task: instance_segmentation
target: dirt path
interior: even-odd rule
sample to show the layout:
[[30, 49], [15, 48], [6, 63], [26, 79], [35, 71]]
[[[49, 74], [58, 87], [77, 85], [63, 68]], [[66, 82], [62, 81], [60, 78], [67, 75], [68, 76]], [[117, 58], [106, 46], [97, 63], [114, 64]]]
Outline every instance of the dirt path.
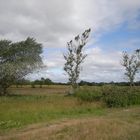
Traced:
[[23, 130], [19, 131], [15, 133], [9, 134], [6, 136], [0, 136], [0, 140], [48, 140], [48, 136], [49, 136], [54, 133], [66, 127], [67, 127], [75, 125], [82, 123], [85, 123], [91, 121], [95, 121], [95, 123], [97, 119], [95, 118], [89, 118], [87, 119], [80, 119], [64, 120], [59, 122], [51, 125], [47, 125], [47, 124], [42, 126], [36, 125], [31, 126]]
[[[0, 136], [0, 140], [59, 140], [65, 139], [70, 140], [81, 140], [91, 140], [91, 137], [95, 137], [95, 139], [101, 139], [103, 140], [103, 138], [110, 139], [122, 139], [126, 140], [130, 139], [134, 139], [136, 140], [140, 138], [140, 133], [139, 135], [140, 127], [140, 109], [138, 108], [130, 109], [116, 110], [112, 110], [106, 116], [95, 117], [86, 118], [70, 119], [60, 120], [56, 122], [53, 122], [50, 124], [45, 123], [41, 124], [30, 125], [30, 126], [23, 129], [12, 131], [10, 132], [6, 135]], [[63, 138], [62, 139], [61, 134], [65, 134]], [[71, 128], [71, 131], [69, 131], [69, 128]], [[79, 136], [79, 138], [76, 137]]]

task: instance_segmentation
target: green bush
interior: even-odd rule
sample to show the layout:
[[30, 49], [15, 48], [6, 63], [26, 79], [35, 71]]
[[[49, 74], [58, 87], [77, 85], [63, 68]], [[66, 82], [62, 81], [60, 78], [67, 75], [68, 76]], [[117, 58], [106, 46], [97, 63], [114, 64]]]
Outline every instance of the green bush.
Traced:
[[136, 91], [133, 91], [129, 90], [131, 91], [128, 97], [129, 101], [130, 106], [132, 103], [132, 105], [136, 104], [140, 104], [140, 90], [136, 89], [134, 90]]
[[104, 86], [102, 89], [103, 101], [105, 101], [105, 103], [106, 103], [108, 107], [126, 107], [130, 105], [139, 104], [140, 104], [140, 88], [138, 87], [126, 87], [110, 86]]
[[105, 102], [108, 107], [126, 107], [130, 105], [135, 105], [140, 104], [140, 87], [123, 87], [119, 86], [105, 85], [107, 86], [99, 87], [90, 87], [86, 86], [80, 87], [80, 89], [76, 91], [76, 92], [75, 96], [82, 101], [92, 102], [95, 101], [101, 101]]
[[86, 87], [81, 88], [75, 92], [77, 93], [75, 94], [77, 98], [83, 101], [91, 102], [94, 101], [99, 101], [101, 99], [102, 95], [101, 90], [99, 88], [93, 87], [95, 88], [91, 87], [92, 88], [88, 87], [84, 86]]

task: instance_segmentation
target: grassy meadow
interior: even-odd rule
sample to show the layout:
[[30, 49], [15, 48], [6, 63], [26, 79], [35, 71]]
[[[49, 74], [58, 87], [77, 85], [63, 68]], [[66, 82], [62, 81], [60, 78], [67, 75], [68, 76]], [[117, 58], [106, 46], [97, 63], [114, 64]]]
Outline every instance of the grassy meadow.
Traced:
[[[19, 140], [26, 139], [37, 139], [62, 140], [92, 140], [92, 138], [97, 139], [110, 140], [114, 139], [119, 140], [123, 139], [124, 140], [130, 139], [131, 140], [136, 140], [140, 139], [140, 105], [134, 105], [129, 107], [121, 108], [108, 108], [102, 101], [86, 102], [78, 99], [72, 96], [67, 96], [68, 86], [58, 86], [43, 86], [43, 88], [35, 87], [37, 88], [32, 88], [29, 86], [25, 86], [17, 88], [13, 86], [9, 90], [10, 96], [0, 97], [0, 139], [9, 139], [13, 140], [21, 139]], [[56, 127], [56, 129], [48, 128], [52, 126]], [[101, 87], [89, 87], [92, 89]], [[27, 131], [32, 133], [26, 133]]]

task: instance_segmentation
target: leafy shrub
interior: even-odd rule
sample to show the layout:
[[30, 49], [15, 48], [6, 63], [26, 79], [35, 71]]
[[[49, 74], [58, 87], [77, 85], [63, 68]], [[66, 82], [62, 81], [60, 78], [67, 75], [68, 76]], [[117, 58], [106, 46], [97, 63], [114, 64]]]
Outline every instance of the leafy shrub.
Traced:
[[140, 104], [140, 87], [123, 87], [117, 86], [107, 85], [102, 87], [92, 87], [84, 86], [77, 90], [75, 96], [79, 99], [83, 101], [91, 102], [96, 101], [102, 100], [103, 101], [107, 104], [108, 107], [126, 107], [130, 105], [133, 105]]
[[130, 105], [136, 104], [140, 104], [140, 88], [136, 87], [126, 87], [110, 86], [104, 86], [102, 89], [103, 100], [104, 100], [108, 107], [126, 107]]
[[101, 99], [102, 95], [101, 90], [100, 89], [95, 87], [94, 88], [90, 87], [92, 88], [88, 87], [84, 86], [85, 87], [78, 89], [80, 90], [77, 90], [75, 95], [76, 95], [77, 98], [83, 101], [91, 102], [94, 101], [99, 101]]
[[132, 105], [136, 104], [140, 104], [140, 90], [139, 89], [136, 89], [128, 91], [130, 92], [128, 97], [129, 101], [130, 106], [132, 103]]
[[11, 120], [7, 121], [0, 121], [0, 129], [6, 129], [16, 127], [20, 127], [21, 125], [21, 123], [17, 121], [14, 121]]

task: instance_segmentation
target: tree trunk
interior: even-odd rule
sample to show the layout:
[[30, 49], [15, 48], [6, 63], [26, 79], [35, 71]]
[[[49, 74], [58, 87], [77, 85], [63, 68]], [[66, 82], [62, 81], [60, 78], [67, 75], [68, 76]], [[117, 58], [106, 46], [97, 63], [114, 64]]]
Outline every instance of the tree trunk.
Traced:
[[4, 87], [3, 90], [3, 95], [7, 95], [7, 87]]
[[72, 83], [70, 87], [69, 95], [70, 93], [70, 95], [75, 94], [76, 91], [78, 87], [77, 83]]
[[134, 86], [134, 78], [132, 76], [130, 79], [130, 85], [131, 87]]
[[70, 87], [69, 93], [67, 94], [72, 95], [74, 94], [74, 89], [72, 85]]
[[4, 96], [7, 95], [8, 91], [7, 93], [7, 87], [8, 89], [9, 85], [4, 84], [6, 85], [0, 85], [0, 96]]
[[42, 88], [42, 84], [40, 84], [40, 88]]

